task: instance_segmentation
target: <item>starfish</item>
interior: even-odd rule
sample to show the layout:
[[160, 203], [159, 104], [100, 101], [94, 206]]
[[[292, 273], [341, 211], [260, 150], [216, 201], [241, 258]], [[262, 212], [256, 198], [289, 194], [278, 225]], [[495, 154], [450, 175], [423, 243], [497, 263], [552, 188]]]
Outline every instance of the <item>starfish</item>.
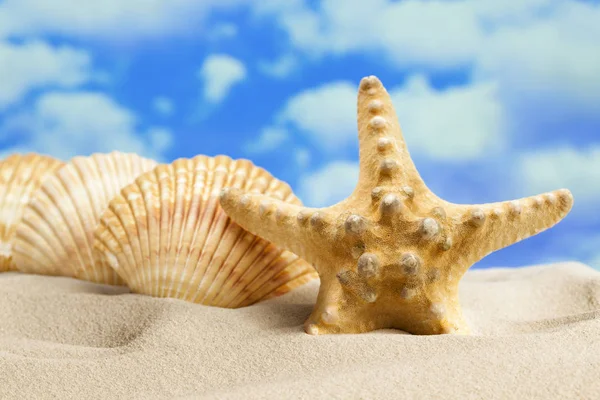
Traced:
[[410, 157], [390, 97], [378, 78], [371, 76], [361, 79], [358, 97], [359, 174], [357, 185], [350, 196], [337, 204], [324, 208], [307, 208], [290, 204], [262, 195], [243, 192], [237, 189], [225, 188], [221, 194], [221, 204], [227, 214], [238, 224], [247, 230], [293, 252], [314, 265], [321, 282], [316, 304], [304, 327], [308, 334], [357, 333], [386, 328], [395, 328], [414, 334], [470, 334], [470, 329], [463, 316], [458, 297], [459, 281], [471, 266], [489, 254], [547, 229], [559, 222], [572, 208], [573, 198], [569, 190], [563, 189], [517, 200], [479, 205], [454, 204], [437, 197], [425, 184]]

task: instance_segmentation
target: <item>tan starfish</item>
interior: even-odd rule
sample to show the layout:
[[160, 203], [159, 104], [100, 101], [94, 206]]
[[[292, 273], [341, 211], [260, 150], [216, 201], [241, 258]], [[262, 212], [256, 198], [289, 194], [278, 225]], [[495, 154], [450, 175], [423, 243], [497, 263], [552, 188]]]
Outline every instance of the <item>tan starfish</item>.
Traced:
[[360, 170], [358, 184], [350, 197], [330, 207], [317, 209], [290, 205], [263, 195], [244, 193], [236, 189], [224, 189], [221, 195], [221, 204], [228, 215], [245, 229], [295, 253], [314, 265], [320, 277], [321, 283], [316, 305], [305, 325], [306, 332], [312, 334], [335, 333], [355, 333], [384, 328], [396, 328], [415, 334], [470, 333], [459, 304], [458, 289], [460, 279], [472, 265], [490, 253], [548, 229], [562, 219], [571, 209], [573, 202], [572, 193], [564, 189], [518, 200], [480, 205], [462, 205], [450, 203], [439, 198], [426, 187], [410, 157], [389, 95], [379, 80], [372, 76], [361, 79], [358, 97], [358, 119]]

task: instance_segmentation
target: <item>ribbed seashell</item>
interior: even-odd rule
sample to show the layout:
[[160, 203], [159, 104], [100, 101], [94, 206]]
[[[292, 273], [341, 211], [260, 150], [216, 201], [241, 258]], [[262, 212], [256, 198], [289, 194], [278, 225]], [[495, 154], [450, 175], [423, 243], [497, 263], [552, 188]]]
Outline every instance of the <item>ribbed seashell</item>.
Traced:
[[190, 159], [179, 159], [168, 165], [160, 165], [152, 171], [139, 177], [112, 200], [95, 233], [95, 250], [97, 255], [116, 270], [133, 292], [160, 297], [170, 297], [207, 305], [231, 308], [241, 307], [285, 293], [317, 277], [313, 267], [303, 260], [244, 230], [226, 215], [220, 205], [219, 194], [223, 186], [238, 187], [279, 198], [294, 204], [301, 204], [287, 184], [276, 179], [263, 169], [255, 166], [249, 160], [233, 160], [225, 156], [209, 157], [200, 155]]
[[33, 194], [29, 203], [24, 211], [21, 223], [17, 229], [13, 253], [17, 267], [21, 272], [48, 275], [67, 276], [99, 283], [120, 285], [125, 284], [112, 269], [94, 260], [92, 251], [93, 235], [101, 214], [106, 208], [110, 200], [123, 188], [141, 174], [152, 169], [158, 164], [154, 161], [129, 153], [112, 152], [108, 154], [94, 154], [86, 157], [78, 156], [46, 178], [38, 190]]
[[40, 185], [44, 177], [51, 173], [64, 164], [64, 162], [48, 156], [32, 153], [23, 155], [19, 154], [12, 154], [0, 162], [0, 271], [17, 270], [12, 258], [13, 241], [17, 226], [21, 219], [25, 207], [29, 200], [31, 195]]

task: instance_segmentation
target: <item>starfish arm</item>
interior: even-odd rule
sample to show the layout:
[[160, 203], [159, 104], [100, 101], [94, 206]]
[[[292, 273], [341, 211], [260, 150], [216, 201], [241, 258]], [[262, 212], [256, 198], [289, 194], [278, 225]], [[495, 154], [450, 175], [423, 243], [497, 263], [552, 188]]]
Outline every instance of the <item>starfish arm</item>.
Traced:
[[411, 190], [419, 191], [426, 188], [409, 154], [390, 96], [380, 81], [374, 76], [364, 77], [360, 82], [357, 105], [357, 116], [359, 143], [359, 157], [360, 163], [358, 184], [355, 190], [355, 195], [359, 196], [369, 192], [377, 186], [386, 186], [407, 187]]
[[463, 261], [460, 273], [464, 273], [471, 265], [491, 253], [539, 233], [552, 227], [564, 218], [572, 208], [573, 202], [573, 196], [567, 188], [517, 200], [479, 205], [459, 206], [458, 216], [460, 225], [457, 230], [457, 235], [462, 236], [456, 254], [468, 254]]
[[289, 250], [309, 262], [314, 264], [317, 260], [312, 260], [311, 254], [314, 254], [321, 235], [328, 225], [325, 213], [318, 210], [288, 203], [262, 194], [246, 193], [238, 189], [226, 188], [221, 193], [220, 203], [226, 214], [244, 229], [273, 243], [279, 247]]

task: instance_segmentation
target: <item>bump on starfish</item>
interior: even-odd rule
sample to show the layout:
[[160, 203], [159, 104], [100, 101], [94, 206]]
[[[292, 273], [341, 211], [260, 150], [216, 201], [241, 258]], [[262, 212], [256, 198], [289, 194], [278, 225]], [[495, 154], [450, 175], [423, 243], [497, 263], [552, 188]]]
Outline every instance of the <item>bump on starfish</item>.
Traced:
[[[476, 205], [453, 204], [439, 198], [427, 188], [410, 157], [389, 95], [379, 80], [372, 76], [361, 80], [358, 96], [359, 179], [355, 189], [348, 198], [332, 206], [319, 209], [299, 207], [263, 196], [232, 189], [224, 192], [221, 198], [222, 207], [233, 220], [247, 230], [297, 254], [315, 266], [321, 281], [317, 302], [305, 325], [306, 332], [312, 334], [355, 333], [384, 328], [396, 328], [415, 334], [469, 333], [469, 328], [462, 314], [458, 297], [458, 284], [465, 272], [476, 262], [491, 253], [549, 228], [565, 217], [572, 207], [573, 199], [571, 193], [564, 189], [528, 198], [505, 202]], [[265, 200], [277, 206], [277, 213], [286, 216], [277, 218], [263, 210]]]

